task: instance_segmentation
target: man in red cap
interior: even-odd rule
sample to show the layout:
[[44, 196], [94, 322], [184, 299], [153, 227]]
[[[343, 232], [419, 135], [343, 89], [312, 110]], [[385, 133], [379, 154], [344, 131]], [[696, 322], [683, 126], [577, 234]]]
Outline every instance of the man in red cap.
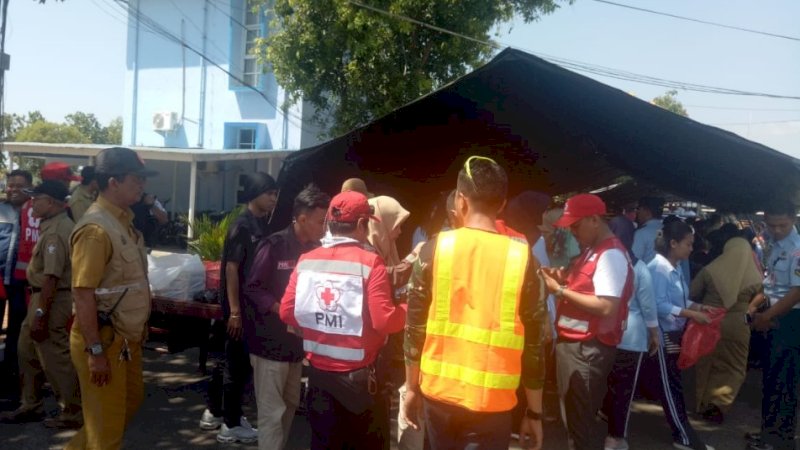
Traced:
[[335, 448], [372, 449], [388, 448], [389, 431], [380, 429], [388, 411], [385, 402], [379, 395], [374, 362], [388, 335], [402, 330], [405, 323], [406, 306], [394, 306], [391, 287], [383, 260], [375, 253], [366, 249], [369, 220], [376, 220], [365, 195], [354, 191], [339, 193], [332, 200], [326, 217], [331, 236], [323, 240], [323, 246], [301, 256], [291, 276], [280, 306], [280, 317], [286, 323], [302, 331], [303, 347], [311, 366], [309, 374], [309, 420], [312, 431], [311, 450]]
[[543, 273], [548, 289], [557, 298], [556, 323], [558, 338], [556, 346], [557, 381], [571, 450], [597, 449], [601, 444], [591, 433], [596, 412], [600, 409], [607, 387], [607, 378], [615, 360], [616, 348], [623, 334], [628, 302], [633, 290], [633, 270], [626, 249], [609, 228], [604, 217], [607, 207], [597, 195], [579, 194], [567, 200], [563, 215], [554, 225], [570, 230], [584, 249], [565, 273], [564, 268], [544, 268]]
[[71, 181], [79, 182], [83, 179], [79, 176], [74, 174], [69, 164], [62, 162], [53, 162], [44, 165], [40, 174], [42, 180], [50, 180], [59, 181], [65, 184], [65, 185], [69, 190]]

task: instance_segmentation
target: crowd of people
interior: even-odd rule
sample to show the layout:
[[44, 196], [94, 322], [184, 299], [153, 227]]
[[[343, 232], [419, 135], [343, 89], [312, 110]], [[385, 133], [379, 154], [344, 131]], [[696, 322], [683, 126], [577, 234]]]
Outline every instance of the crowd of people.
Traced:
[[[310, 184], [293, 199], [292, 221], [285, 229], [270, 233], [267, 220], [278, 201], [278, 185], [271, 176], [259, 172], [244, 177], [240, 197], [246, 207], [227, 233], [222, 256], [220, 298], [224, 318], [212, 327], [217, 355], [199, 428], [216, 431], [219, 442], [257, 443], [262, 450], [285, 447], [297, 409], [304, 409], [311, 427], [311, 449], [390, 449], [392, 399], [399, 398], [397, 444], [400, 449], [507, 449], [512, 438], [533, 449], [542, 448], [544, 416], [560, 416], [571, 450], [628, 450], [630, 409], [636, 394], [661, 403], [675, 449], [712, 450], [689, 423], [688, 413], [722, 424], [745, 379], [753, 336], [766, 336], [758, 352], [764, 372], [761, 428], [745, 436], [748, 450], [793, 449], [800, 364], [800, 247], [795, 208], [789, 201], [765, 201], [764, 221], [755, 228], [724, 222], [721, 216], [683, 218], [664, 214], [664, 199], [644, 196], [635, 207], [612, 211], [597, 194], [576, 194], [557, 207], [550, 196], [529, 190], [509, 199], [507, 172], [489, 157], [467, 158], [450, 192], [443, 195], [413, 235], [409, 254], [398, 251], [398, 240], [411, 215], [395, 198], [370, 193], [362, 179], [347, 179], [333, 198]], [[78, 180], [65, 164], [46, 168], [35, 188], [30, 173], [15, 170], [7, 176], [7, 201], [0, 206], [0, 259], [10, 314], [4, 376], [22, 379], [19, 409], [0, 417], [0, 422], [17, 423], [43, 420], [41, 385], [46, 378], [56, 394], [62, 411], [45, 426], [80, 429], [66, 448], [120, 448], [127, 423], [140, 405], [143, 391], [141, 350], [150, 309], [145, 243], [130, 207], [143, 201], [145, 179], [153, 174], [129, 148], [103, 149], [94, 167], [83, 170], [80, 187], [70, 195], [68, 182]], [[720, 339], [696, 364], [696, 402], [687, 409], [679, 362], [688, 328], [719, 329]], [[255, 427], [244, 417], [241, 399], [252, 378], [258, 412]], [[605, 440], [596, 438], [597, 417], [608, 422]], [[559, 405], [548, 405], [544, 394], [552, 385]]]

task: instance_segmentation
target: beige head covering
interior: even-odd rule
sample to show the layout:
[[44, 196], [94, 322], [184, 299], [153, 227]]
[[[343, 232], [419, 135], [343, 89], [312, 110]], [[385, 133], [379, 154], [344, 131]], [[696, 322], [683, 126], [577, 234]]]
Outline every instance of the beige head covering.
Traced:
[[354, 191], [361, 193], [368, 198], [372, 197], [372, 194], [368, 192], [367, 187], [365, 183], [362, 179], [358, 178], [349, 178], [343, 182], [341, 192]]
[[542, 215], [542, 225], [539, 225], [539, 229], [546, 238], [552, 234], [555, 230], [554, 224], [563, 214], [563, 208], [553, 208], [545, 211]]
[[756, 265], [751, 246], [745, 239], [737, 237], [729, 240], [724, 247], [723, 253], [713, 261], [706, 268], [717, 290], [726, 309], [730, 308], [736, 303], [739, 293], [744, 289], [763, 282]]
[[399, 265], [401, 261], [398, 254], [395, 242], [391, 237], [391, 231], [396, 228], [401, 226], [408, 218], [410, 213], [406, 210], [393, 198], [386, 196], [378, 196], [368, 200], [369, 204], [374, 207], [374, 215], [380, 219], [380, 222], [374, 221], [369, 221], [369, 231], [368, 240], [382, 258], [387, 266]]

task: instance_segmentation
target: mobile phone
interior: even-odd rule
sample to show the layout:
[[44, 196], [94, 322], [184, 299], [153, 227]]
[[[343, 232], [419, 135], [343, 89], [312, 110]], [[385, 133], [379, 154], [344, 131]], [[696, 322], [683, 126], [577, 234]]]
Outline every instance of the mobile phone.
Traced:
[[751, 314], [747, 313], [745, 313], [744, 318], [745, 324], [750, 325], [752, 325], [753, 321], [753, 318]]

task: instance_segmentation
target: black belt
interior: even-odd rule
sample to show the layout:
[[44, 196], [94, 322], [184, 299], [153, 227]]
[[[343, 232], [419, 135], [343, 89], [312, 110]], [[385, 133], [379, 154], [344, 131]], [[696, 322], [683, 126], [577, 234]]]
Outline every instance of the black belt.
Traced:
[[[42, 288], [30, 286], [28, 288], [30, 292], [30, 293], [34, 294], [35, 293], [40, 293], [42, 290]], [[71, 288], [59, 288], [55, 290], [58, 291], [71, 291]]]

